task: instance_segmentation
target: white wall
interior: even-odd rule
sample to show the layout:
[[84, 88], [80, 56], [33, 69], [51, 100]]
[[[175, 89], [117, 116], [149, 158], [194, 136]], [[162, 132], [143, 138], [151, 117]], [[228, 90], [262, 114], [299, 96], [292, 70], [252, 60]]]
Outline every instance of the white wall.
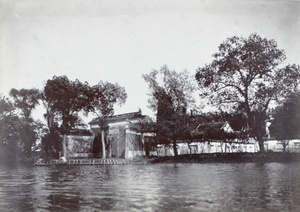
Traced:
[[[281, 141], [275, 140], [267, 140], [269, 141], [265, 141], [264, 146], [265, 151], [282, 152], [283, 152], [283, 146]], [[286, 148], [286, 152], [300, 152], [300, 139], [294, 139], [287, 142], [288, 144]]]

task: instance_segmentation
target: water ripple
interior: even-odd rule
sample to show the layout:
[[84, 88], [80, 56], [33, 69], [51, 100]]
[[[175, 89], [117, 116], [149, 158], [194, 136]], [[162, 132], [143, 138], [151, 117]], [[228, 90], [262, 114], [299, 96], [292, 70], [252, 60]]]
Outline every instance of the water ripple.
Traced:
[[86, 166], [14, 167], [0, 167], [0, 211], [300, 211], [300, 184], [299, 180], [300, 168], [300, 163], [269, 163], [263, 164], [253, 163], [223, 164], [166, 164], [144, 165], [108, 166]]

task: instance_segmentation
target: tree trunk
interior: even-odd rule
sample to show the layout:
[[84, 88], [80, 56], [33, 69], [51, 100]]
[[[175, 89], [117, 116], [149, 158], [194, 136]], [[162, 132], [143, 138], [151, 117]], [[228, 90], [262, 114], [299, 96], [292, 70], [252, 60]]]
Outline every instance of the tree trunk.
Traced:
[[66, 159], [67, 157], [67, 135], [64, 135], [63, 138], [63, 155]]
[[107, 142], [109, 142], [108, 147], [108, 158], [111, 158], [112, 156], [112, 145], [110, 141]]
[[173, 140], [173, 144], [174, 156], [178, 156], [177, 148], [176, 144], [176, 140]]
[[192, 150], [189, 143], [188, 142], [188, 146], [190, 154], [192, 154]]
[[101, 132], [102, 149], [102, 159], [106, 159], [106, 155], [105, 140], [105, 134], [103, 133], [105, 133], [103, 129]]
[[283, 150], [284, 154], [285, 153], [287, 152], [287, 148], [289, 145], [289, 140], [282, 140]]
[[262, 139], [260, 139], [258, 140], [259, 144], [259, 152], [264, 153], [265, 152], [264, 147], [264, 140]]

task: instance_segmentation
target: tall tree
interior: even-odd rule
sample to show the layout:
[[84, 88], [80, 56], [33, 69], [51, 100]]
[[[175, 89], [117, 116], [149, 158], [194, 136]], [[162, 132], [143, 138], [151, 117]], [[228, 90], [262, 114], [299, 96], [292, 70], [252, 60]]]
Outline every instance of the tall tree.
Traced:
[[[100, 81], [97, 85], [90, 87], [88, 93], [88, 100], [89, 104], [85, 106], [85, 112], [91, 112], [96, 115], [99, 119], [99, 124], [101, 131], [102, 153], [102, 158], [106, 159], [106, 152], [107, 140], [105, 134], [108, 130], [108, 125], [106, 121], [107, 117], [113, 115], [114, 111], [114, 106], [117, 102], [120, 105], [124, 104], [127, 98], [127, 94], [124, 87], [122, 87], [117, 83], [114, 84], [112, 83]], [[99, 140], [101, 139], [96, 139]]]
[[281, 102], [291, 92], [296, 91], [299, 83], [300, 69], [299, 65], [288, 65], [280, 68], [280, 64], [286, 59], [284, 51], [278, 48], [275, 40], [270, 40], [263, 38], [256, 34], [252, 34], [247, 38], [234, 36], [228, 39], [219, 46], [219, 52], [213, 55], [214, 59], [212, 63], [198, 69], [196, 73], [196, 79], [201, 90], [200, 96], [207, 98], [214, 104], [224, 110], [239, 111], [245, 115], [248, 128], [249, 135], [259, 141], [260, 151], [264, 151], [264, 147], [263, 143], [265, 132], [265, 124], [266, 114], [271, 101]]
[[[43, 98], [47, 103], [47, 115], [46, 113], [48, 123], [57, 125], [60, 133], [63, 135], [63, 154], [66, 158], [66, 136], [70, 131], [74, 127], [82, 124], [81, 120], [78, 114], [88, 103], [88, 98], [87, 94], [88, 90], [88, 83], [82, 83], [77, 79], [74, 81], [69, 80], [66, 76], [53, 76], [52, 80], [48, 80], [44, 88]], [[57, 123], [49, 123], [53, 121], [53, 120]]]
[[286, 100], [282, 106], [277, 107], [273, 113], [273, 120], [270, 127], [269, 127], [271, 135], [275, 136], [276, 139], [281, 141], [283, 146], [283, 150], [285, 153], [287, 147], [290, 140], [294, 139], [299, 138], [300, 134], [300, 107], [299, 109], [300, 101], [300, 94], [299, 92], [295, 94], [293, 94]]
[[0, 99], [0, 144], [1, 154], [3, 160], [12, 160], [31, 159], [31, 150], [35, 143], [37, 136], [36, 128], [37, 130], [37, 125], [34, 121], [29, 121], [22, 117], [19, 117], [15, 111], [15, 107], [13, 107], [14, 104], [8, 99], [4, 97]]
[[[151, 119], [150, 117], [146, 116], [146, 117], [139, 120], [138, 125], [138, 129], [142, 136], [143, 141], [145, 149], [146, 156], [149, 157], [150, 155], [150, 150], [156, 147], [158, 143], [155, 141], [154, 136], [151, 136], [157, 131], [156, 126], [156, 122]], [[150, 136], [146, 136], [144, 135], [149, 135], [150, 133]]]
[[22, 113], [26, 120], [28, 121], [32, 112], [33, 109], [39, 104], [40, 94], [39, 90], [37, 89], [22, 89], [18, 90], [13, 88], [14, 89], [11, 89], [9, 95], [13, 98], [14, 102], [14, 106], [22, 111]]
[[14, 132], [19, 130], [15, 129], [15, 125], [11, 124], [17, 117], [15, 113], [15, 109], [12, 102], [7, 98], [3, 96], [1, 96], [0, 101], [0, 144], [1, 148], [0, 149], [1, 161], [3, 161], [8, 158], [11, 159], [16, 155], [17, 144], [16, 140], [19, 140]]
[[41, 126], [41, 123], [36, 122], [31, 118], [31, 114], [35, 107], [39, 104], [40, 96], [40, 91], [37, 89], [21, 89], [19, 90], [12, 88], [9, 93], [12, 98], [14, 106], [21, 111], [21, 114], [24, 118], [19, 117], [18, 128], [18, 133], [22, 136], [21, 140], [18, 145], [22, 150], [22, 155], [28, 158], [31, 157], [32, 148], [35, 146], [36, 140], [38, 137], [38, 130]]
[[142, 76], [148, 84], [150, 92], [149, 106], [152, 110], [156, 112], [157, 122], [157, 138], [163, 143], [172, 143], [174, 151], [175, 156], [177, 156], [177, 141], [186, 138], [188, 132], [186, 114], [187, 108], [194, 103], [193, 93], [195, 89], [192, 79], [187, 71], [180, 72], [172, 71], [165, 65], [158, 71], [154, 70], [148, 74], [145, 74]]
[[60, 137], [59, 122], [59, 113], [53, 106], [53, 102], [48, 102], [46, 97], [44, 93], [41, 94], [41, 99], [44, 106], [46, 110], [46, 114], [45, 112], [44, 117], [46, 119], [47, 127], [44, 131], [45, 132], [41, 139], [42, 155], [45, 159], [54, 158], [58, 158], [59, 156], [59, 152], [63, 151], [62, 150], [62, 142]]

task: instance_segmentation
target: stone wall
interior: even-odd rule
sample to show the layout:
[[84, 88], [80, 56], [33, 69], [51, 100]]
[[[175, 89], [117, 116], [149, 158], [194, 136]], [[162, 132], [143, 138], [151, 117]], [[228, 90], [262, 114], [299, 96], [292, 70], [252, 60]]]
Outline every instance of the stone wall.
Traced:
[[112, 157], [124, 158], [125, 156], [125, 137], [126, 139], [125, 131], [125, 127], [123, 126], [113, 126], [115, 127], [110, 127], [109, 132], [108, 139], [109, 139], [111, 143]]
[[86, 136], [74, 135], [71, 135], [67, 136], [67, 156], [72, 158], [73, 157], [89, 157], [91, 156], [90, 152], [91, 153], [93, 142], [94, 137], [92, 136]]

